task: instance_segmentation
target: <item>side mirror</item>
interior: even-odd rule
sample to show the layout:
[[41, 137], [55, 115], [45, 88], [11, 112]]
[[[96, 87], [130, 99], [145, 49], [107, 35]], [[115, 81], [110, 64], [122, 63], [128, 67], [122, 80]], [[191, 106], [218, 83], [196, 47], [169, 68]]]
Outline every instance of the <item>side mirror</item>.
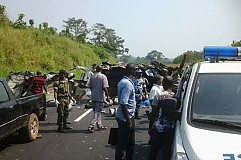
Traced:
[[162, 112], [164, 113], [171, 119], [177, 120], [178, 119], [179, 121], [180, 117], [180, 112], [176, 111], [178, 110], [178, 100], [175, 98], [170, 98], [162, 100], [162, 105], [161, 103], [162, 108]]

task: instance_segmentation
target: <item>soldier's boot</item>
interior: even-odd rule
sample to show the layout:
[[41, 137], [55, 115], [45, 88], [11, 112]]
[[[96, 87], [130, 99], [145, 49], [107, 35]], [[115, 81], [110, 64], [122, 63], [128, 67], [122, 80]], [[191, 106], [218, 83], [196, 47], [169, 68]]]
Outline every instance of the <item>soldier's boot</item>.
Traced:
[[73, 124], [69, 121], [67, 121], [66, 124]]
[[59, 133], [66, 133], [66, 130], [64, 130], [63, 125], [59, 125], [58, 130]]
[[66, 122], [63, 126], [63, 129], [72, 129], [72, 127], [67, 126]]

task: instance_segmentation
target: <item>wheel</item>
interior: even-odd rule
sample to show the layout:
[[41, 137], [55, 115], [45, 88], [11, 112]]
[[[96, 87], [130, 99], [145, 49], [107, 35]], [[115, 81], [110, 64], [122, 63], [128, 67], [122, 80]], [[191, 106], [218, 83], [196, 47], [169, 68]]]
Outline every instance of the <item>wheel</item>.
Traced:
[[27, 142], [33, 141], [37, 138], [39, 129], [39, 122], [38, 118], [36, 114], [32, 113], [29, 118], [27, 126], [23, 127], [20, 131], [20, 135], [24, 141], [29, 141]]

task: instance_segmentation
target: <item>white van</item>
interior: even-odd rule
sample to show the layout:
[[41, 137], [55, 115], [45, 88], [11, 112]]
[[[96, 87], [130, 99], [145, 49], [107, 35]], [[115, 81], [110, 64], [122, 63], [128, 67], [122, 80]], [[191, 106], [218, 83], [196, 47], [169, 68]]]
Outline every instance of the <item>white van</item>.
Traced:
[[[172, 159], [177, 160], [241, 160], [241, 61], [237, 58], [240, 53], [240, 48], [232, 47], [205, 47], [203, 53], [206, 61], [194, 64], [192, 68], [188, 67], [185, 70], [181, 79], [177, 93], [179, 103], [164, 109], [175, 116], [177, 120], [172, 153]], [[180, 108], [177, 112], [176, 107]]]

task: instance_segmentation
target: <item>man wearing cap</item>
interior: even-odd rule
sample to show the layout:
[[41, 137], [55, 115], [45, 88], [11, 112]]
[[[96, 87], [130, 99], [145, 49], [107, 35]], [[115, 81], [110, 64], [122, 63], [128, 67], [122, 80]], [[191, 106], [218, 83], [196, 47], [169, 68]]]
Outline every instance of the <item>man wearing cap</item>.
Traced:
[[143, 70], [139, 69], [137, 70], [136, 71], [136, 76], [133, 80], [135, 91], [136, 106], [135, 115], [135, 119], [141, 119], [141, 117], [139, 117], [140, 108], [142, 101], [143, 100], [147, 98], [147, 93], [146, 84], [144, 78], [142, 76], [142, 71]]
[[136, 105], [135, 98], [135, 92], [134, 85], [132, 80], [134, 76], [135, 72], [135, 65], [133, 64], [127, 64], [125, 71], [124, 77], [119, 82], [117, 87], [118, 91], [118, 105], [116, 113], [116, 118], [118, 125], [118, 135], [116, 149], [115, 156], [115, 160], [123, 160], [126, 155], [126, 160], [131, 160], [133, 159], [133, 155], [135, 142], [135, 121], [134, 117]]
[[67, 126], [67, 120], [69, 113], [68, 107], [69, 103], [69, 98], [71, 98], [71, 96], [69, 88], [69, 83], [67, 78], [67, 72], [64, 70], [60, 70], [59, 75], [59, 80], [55, 82], [54, 82], [53, 86], [54, 90], [54, 97], [57, 107], [58, 118], [57, 119], [58, 128], [58, 132], [63, 133], [67, 132], [66, 131], [65, 129], [72, 129], [72, 128]]

